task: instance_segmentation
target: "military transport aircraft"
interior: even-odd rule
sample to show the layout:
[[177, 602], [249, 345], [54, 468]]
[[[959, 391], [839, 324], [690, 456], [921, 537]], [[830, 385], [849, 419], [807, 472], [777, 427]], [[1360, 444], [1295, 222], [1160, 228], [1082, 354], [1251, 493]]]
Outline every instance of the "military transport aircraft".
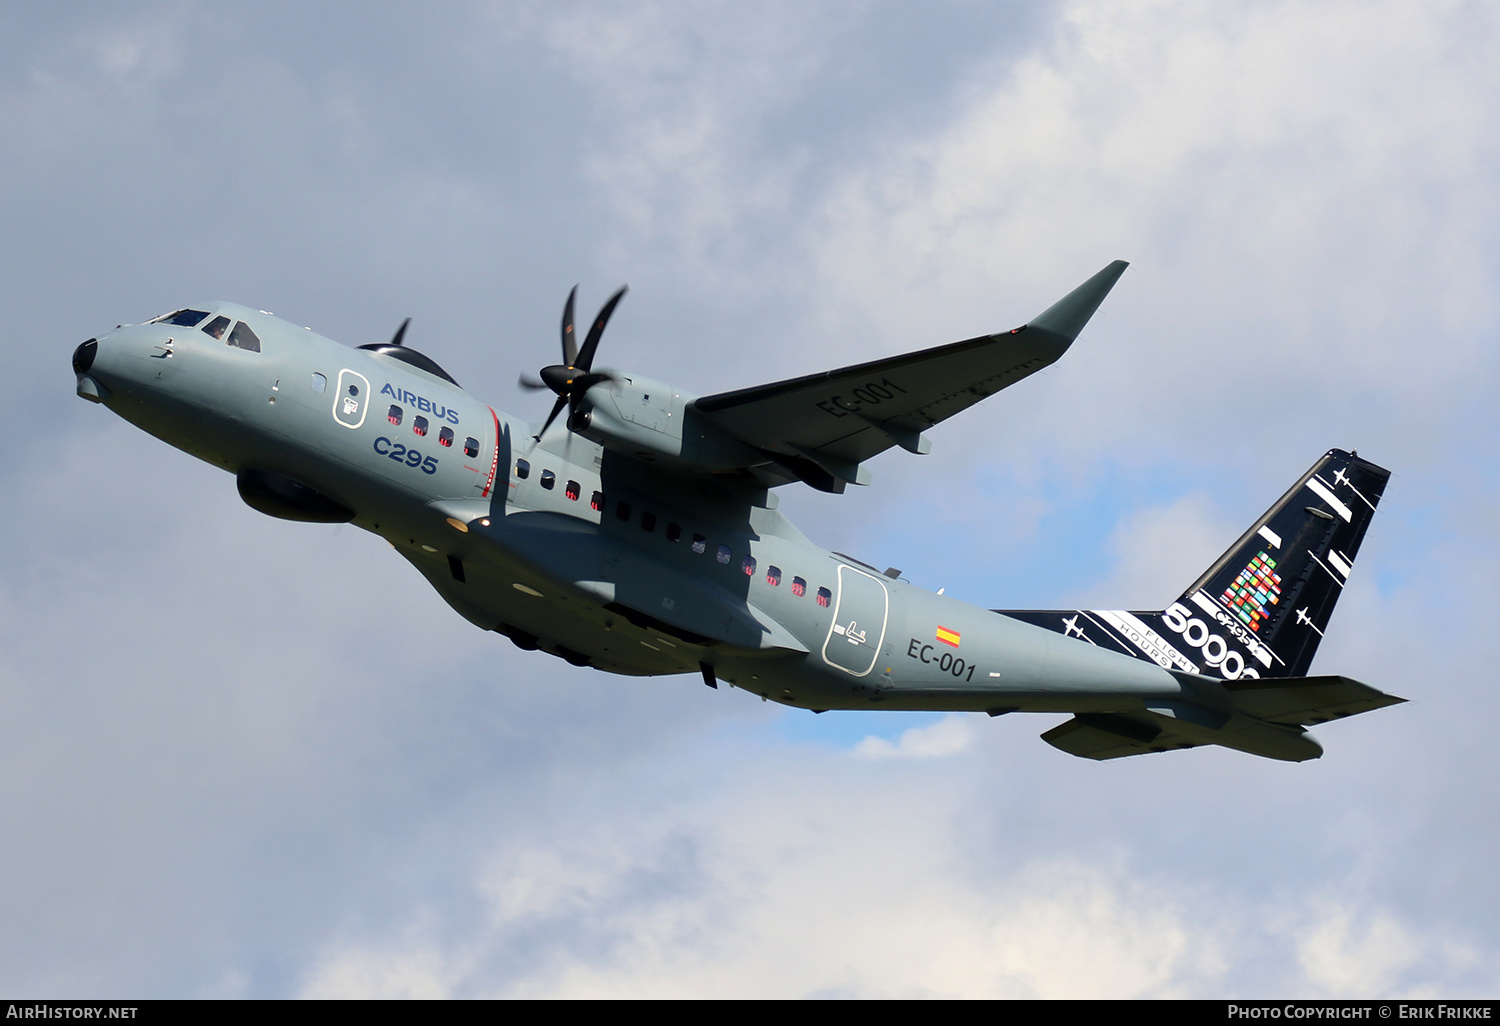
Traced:
[[349, 348], [259, 310], [221, 302], [191, 306], [86, 340], [72, 355], [78, 393], [175, 446], [235, 474], [240, 495], [256, 510], [289, 520], [355, 524], [388, 540], [469, 622], [576, 664], [632, 675], [698, 673], [710, 688], [722, 680], [766, 699], [815, 711], [859, 708], [1072, 714], [1041, 737], [1066, 753], [1098, 759], [1214, 744], [1278, 760], [1302, 761], [1322, 754], [1305, 727], [1403, 701], [1346, 677], [1309, 675], [1310, 664], [1390, 473], [1350, 452], [1329, 450], [1166, 610], [986, 610], [911, 586], [899, 574], [814, 545], [777, 510], [776, 488], [798, 481], [828, 493], [868, 481], [867, 461], [894, 445], [920, 455], [931, 450], [926, 429], [1055, 362], [1069, 348], [1127, 266], [1116, 260], [1028, 324], [1011, 330], [814, 375], [701, 397], [644, 376], [594, 365], [600, 337], [624, 289], [606, 303], [579, 347], [569, 295], [562, 322], [562, 360], [521, 383], [557, 393], [550, 414], [538, 425], [499, 413], [464, 390], [432, 359], [404, 345], [405, 322], [390, 343]]

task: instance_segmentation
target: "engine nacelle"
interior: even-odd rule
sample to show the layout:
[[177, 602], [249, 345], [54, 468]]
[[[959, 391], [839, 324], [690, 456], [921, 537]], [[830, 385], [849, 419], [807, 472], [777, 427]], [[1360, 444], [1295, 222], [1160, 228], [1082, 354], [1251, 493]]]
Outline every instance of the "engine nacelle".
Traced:
[[765, 457], [693, 413], [689, 405], [696, 396], [680, 392], [662, 381], [610, 371], [611, 379], [589, 388], [569, 422], [569, 428], [613, 451], [647, 461], [678, 464], [700, 471], [732, 469], [764, 461]]

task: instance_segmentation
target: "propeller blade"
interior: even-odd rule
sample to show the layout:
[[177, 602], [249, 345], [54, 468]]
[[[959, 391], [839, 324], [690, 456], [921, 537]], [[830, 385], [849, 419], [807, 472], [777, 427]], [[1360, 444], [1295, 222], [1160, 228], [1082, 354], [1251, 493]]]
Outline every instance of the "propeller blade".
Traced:
[[402, 323], [395, 334], [390, 345], [400, 347], [403, 343], [403, 339], [408, 327], [411, 322], [411, 318], [407, 317]]
[[568, 400], [566, 396], [560, 396], [557, 400], [539, 432], [534, 438], [538, 441], [550, 426], [564, 406], [568, 405]]
[[578, 400], [593, 386], [600, 383], [615, 380], [613, 375], [591, 371], [578, 374], [571, 379], [569, 386], [569, 395], [571, 399]]
[[606, 303], [598, 315], [576, 360], [571, 365], [585, 371], [590, 370], [600, 337], [616, 306], [628, 290], [628, 286], [622, 286]]
[[523, 371], [518, 380], [518, 385], [525, 389], [534, 391], [539, 390], [547, 390], [549, 386], [537, 376], [530, 376]]
[[578, 357], [578, 353], [574, 328], [574, 310], [577, 287], [576, 284], [570, 292], [566, 302], [561, 325], [561, 331], [563, 362], [564, 366], [574, 366]]

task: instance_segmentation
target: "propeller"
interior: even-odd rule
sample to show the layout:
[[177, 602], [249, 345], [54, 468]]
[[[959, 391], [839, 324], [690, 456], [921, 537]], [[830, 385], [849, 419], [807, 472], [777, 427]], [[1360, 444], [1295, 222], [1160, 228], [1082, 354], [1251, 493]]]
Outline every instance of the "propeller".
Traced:
[[612, 380], [611, 375], [593, 372], [592, 365], [601, 336], [615, 308], [628, 290], [628, 286], [622, 286], [602, 307], [591, 328], [581, 349], [577, 347], [574, 325], [574, 314], [577, 286], [573, 287], [567, 299], [561, 324], [561, 336], [563, 363], [543, 367], [536, 378], [522, 373], [519, 382], [521, 387], [531, 390], [550, 389], [558, 398], [535, 439], [540, 439], [566, 404], [573, 412], [589, 388], [603, 381]]

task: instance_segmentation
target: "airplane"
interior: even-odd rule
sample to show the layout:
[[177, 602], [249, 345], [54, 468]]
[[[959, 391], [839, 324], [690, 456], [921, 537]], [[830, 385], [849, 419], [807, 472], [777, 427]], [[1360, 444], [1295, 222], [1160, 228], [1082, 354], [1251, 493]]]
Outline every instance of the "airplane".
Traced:
[[929, 453], [928, 428], [1054, 363], [1070, 348], [1128, 265], [1116, 260], [1020, 328], [807, 376], [700, 397], [638, 374], [594, 365], [598, 345], [624, 288], [600, 310], [580, 347], [574, 329], [575, 286], [561, 322], [562, 360], [520, 383], [557, 395], [540, 424], [505, 415], [469, 394], [431, 358], [404, 344], [409, 317], [389, 342], [350, 348], [262, 311], [221, 301], [190, 306], [86, 340], [72, 354], [78, 394], [176, 447], [232, 473], [245, 503], [273, 517], [312, 523], [352, 523], [389, 541], [467, 621], [570, 663], [628, 675], [698, 674], [710, 688], [723, 681], [767, 700], [819, 712], [843, 709], [1053, 713], [1070, 717], [1040, 736], [1062, 752], [1097, 760], [1213, 745], [1287, 762], [1323, 754], [1307, 727], [1405, 701], [1342, 675], [1309, 676], [1311, 663], [1390, 473], [1350, 451], [1329, 450], [1173, 603], [1163, 610], [990, 610], [912, 586], [901, 574], [814, 544], [779, 511], [776, 489], [799, 482], [830, 494], [869, 482], [868, 461], [890, 448]]

